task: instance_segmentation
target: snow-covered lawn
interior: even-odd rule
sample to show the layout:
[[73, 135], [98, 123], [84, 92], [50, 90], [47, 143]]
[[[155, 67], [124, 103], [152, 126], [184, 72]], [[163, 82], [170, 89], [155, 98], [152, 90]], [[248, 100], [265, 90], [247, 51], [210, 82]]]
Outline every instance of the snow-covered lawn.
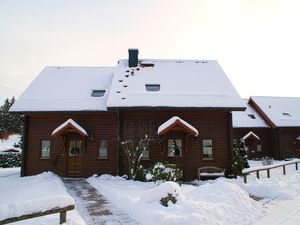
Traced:
[[[24, 177], [20, 178], [20, 168], [10, 168], [6, 169], [0, 168], [0, 220], [33, 212], [50, 209], [54, 207], [64, 207], [70, 204], [74, 204], [72, 197], [67, 193], [63, 183], [58, 176], [50, 172], [45, 172], [36, 176]], [[39, 225], [46, 224], [44, 225], [58, 224], [59, 220], [59, 214], [54, 214], [52, 215], [46, 216], [18, 222], [13, 224], [28, 224], [32, 225], [39, 224]], [[67, 213], [67, 220], [66, 224], [77, 224], [83, 225], [85, 224], [75, 209]]]
[[[295, 165], [290, 165], [286, 167], [287, 175], [282, 175], [282, 168], [276, 168], [271, 171], [271, 179], [266, 178], [266, 172], [261, 172], [261, 179], [257, 180], [254, 174], [249, 175], [248, 184], [244, 184], [242, 179], [232, 179], [220, 178], [216, 180], [206, 181], [196, 181], [192, 183], [200, 186], [184, 184], [180, 186], [172, 182], [161, 185], [157, 185], [151, 182], [146, 183], [142, 182], [126, 180], [120, 177], [114, 177], [109, 175], [95, 176], [88, 178], [87, 181], [104, 195], [114, 204], [122, 210], [129, 214], [132, 218], [144, 225], [157, 224], [179, 224], [183, 225], [187, 224], [191, 225], [198, 224], [300, 224], [300, 173], [295, 170]], [[177, 196], [178, 201], [175, 204], [169, 203], [169, 207], [162, 206], [159, 202], [160, 198], [167, 196], [167, 192]], [[261, 166], [261, 161], [249, 161], [251, 167]], [[258, 201], [252, 200], [251, 195], [262, 198]], [[282, 162], [274, 161], [274, 164]]]

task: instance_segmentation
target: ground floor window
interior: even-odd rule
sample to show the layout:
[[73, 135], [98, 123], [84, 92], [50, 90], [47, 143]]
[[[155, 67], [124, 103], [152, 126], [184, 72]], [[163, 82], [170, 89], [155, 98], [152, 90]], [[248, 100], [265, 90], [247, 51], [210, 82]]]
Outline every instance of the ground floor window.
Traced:
[[142, 159], [149, 159], [149, 148], [144, 148], [142, 152]]
[[256, 150], [257, 148], [257, 152], [261, 152], [262, 151], [262, 147], [261, 144], [257, 144]]
[[98, 157], [101, 158], [107, 158], [108, 156], [108, 149], [107, 140], [100, 140], [99, 147]]
[[204, 139], [203, 142], [203, 159], [211, 159], [213, 158], [213, 154], [212, 156], [213, 152], [212, 141], [211, 139]]
[[41, 159], [50, 159], [50, 140], [42, 140], [41, 145]]
[[168, 139], [168, 156], [171, 157], [182, 156], [182, 139]]

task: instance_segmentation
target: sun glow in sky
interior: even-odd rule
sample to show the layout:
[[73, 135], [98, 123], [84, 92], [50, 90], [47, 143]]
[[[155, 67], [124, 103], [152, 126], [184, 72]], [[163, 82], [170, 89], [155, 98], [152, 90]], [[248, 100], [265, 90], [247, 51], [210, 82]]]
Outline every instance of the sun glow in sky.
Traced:
[[115, 66], [119, 58], [127, 58], [127, 49], [131, 47], [139, 48], [141, 58], [217, 59], [227, 75], [242, 97], [248, 97], [252, 95], [293, 96], [300, 97], [299, 81], [300, 73], [300, 1], [296, 0], [149, 0], [8, 0], [0, 0], [0, 101], [13, 96], [18, 97], [40, 71], [46, 66], [56, 65], [91, 66]]

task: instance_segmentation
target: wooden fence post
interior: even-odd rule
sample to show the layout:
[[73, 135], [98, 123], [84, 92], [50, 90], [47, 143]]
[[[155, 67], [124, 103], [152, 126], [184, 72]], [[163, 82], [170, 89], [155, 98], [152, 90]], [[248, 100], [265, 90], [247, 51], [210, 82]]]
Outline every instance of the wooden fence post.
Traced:
[[267, 169], [267, 177], [270, 178], [270, 169]]
[[259, 179], [259, 169], [258, 171], [257, 169], [256, 174], [257, 179]]
[[247, 174], [245, 174], [243, 175], [244, 179], [244, 183], [247, 183]]
[[286, 169], [284, 164], [283, 167], [283, 175], [286, 175]]
[[298, 169], [298, 163], [296, 161], [295, 165], [297, 171]]
[[66, 211], [62, 211], [61, 213], [60, 211], [60, 224], [62, 224], [66, 222], [66, 216], [67, 212]]

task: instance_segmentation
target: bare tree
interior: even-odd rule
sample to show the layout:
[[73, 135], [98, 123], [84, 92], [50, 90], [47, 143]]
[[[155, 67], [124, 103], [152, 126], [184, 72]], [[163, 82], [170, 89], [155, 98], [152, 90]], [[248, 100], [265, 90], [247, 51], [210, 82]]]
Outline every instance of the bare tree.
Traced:
[[125, 137], [121, 141], [119, 137], [119, 140], [122, 150], [125, 154], [128, 162], [129, 176], [130, 179], [135, 179], [138, 171], [140, 167], [142, 156], [143, 158], [143, 153], [149, 151], [149, 142], [155, 140], [149, 137], [149, 133], [153, 137], [155, 136], [155, 125], [149, 121], [132, 120], [130, 121], [125, 121], [123, 128], [123, 133]]

